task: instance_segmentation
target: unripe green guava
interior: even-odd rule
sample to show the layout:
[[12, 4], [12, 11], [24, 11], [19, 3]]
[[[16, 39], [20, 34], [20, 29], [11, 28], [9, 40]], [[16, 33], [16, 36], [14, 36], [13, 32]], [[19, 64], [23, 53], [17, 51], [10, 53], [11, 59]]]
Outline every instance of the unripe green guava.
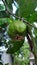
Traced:
[[24, 22], [17, 20], [15, 20], [9, 25], [8, 30], [8, 34], [12, 39], [16, 34], [25, 35], [26, 29], [26, 24]]
[[9, 24], [8, 31], [7, 30], [9, 37], [12, 39], [8, 42], [9, 46], [7, 52], [8, 53], [12, 54], [13, 53], [14, 53], [19, 50], [22, 45], [23, 45], [24, 41], [24, 39], [26, 31], [26, 26], [24, 22], [18, 20], [14, 20], [14, 22], [13, 20], [11, 24]]
[[17, 20], [14, 22], [15, 28], [19, 33], [23, 33], [24, 32], [26, 28], [26, 24], [23, 22], [18, 20], [17, 22]]

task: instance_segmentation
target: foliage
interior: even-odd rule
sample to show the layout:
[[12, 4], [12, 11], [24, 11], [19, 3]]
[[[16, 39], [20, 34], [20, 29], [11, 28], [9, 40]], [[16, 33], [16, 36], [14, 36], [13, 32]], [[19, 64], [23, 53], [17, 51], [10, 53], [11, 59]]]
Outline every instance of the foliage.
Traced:
[[[37, 1], [35, 0], [27, 0], [29, 1], [25, 0], [21, 1], [23, 0], [15, 0], [18, 2], [19, 6], [19, 15], [20, 17], [24, 17], [25, 19], [29, 21], [30, 20], [32, 19], [28, 19], [32, 16], [31, 15], [35, 17], [34, 18], [32, 21], [29, 22], [35, 22], [33, 21], [35, 18], [36, 14], [35, 13], [35, 9], [37, 5]], [[23, 4], [23, 5], [22, 6], [22, 4]], [[37, 12], [36, 11], [36, 13], [37, 13]], [[34, 14], [35, 15], [33, 15], [33, 14]], [[32, 17], [32, 18], [33, 18], [34, 17]], [[37, 20], [37, 17], [36, 18]]]
[[[7, 53], [13, 54], [14, 53], [18, 51], [23, 44], [24, 40], [21, 41], [17, 40], [13, 41], [15, 40], [10, 40], [7, 45], [8, 51], [7, 49]], [[9, 46], [9, 47], [8, 48], [8, 46]]]
[[5, 0], [10, 10], [11, 8], [12, 10], [12, 4], [13, 0]]
[[29, 59], [30, 53], [29, 46], [27, 42], [24, 42], [23, 46], [21, 47], [19, 51], [15, 53], [14, 60], [14, 65], [19, 65], [17, 64], [22, 65], [29, 65]]

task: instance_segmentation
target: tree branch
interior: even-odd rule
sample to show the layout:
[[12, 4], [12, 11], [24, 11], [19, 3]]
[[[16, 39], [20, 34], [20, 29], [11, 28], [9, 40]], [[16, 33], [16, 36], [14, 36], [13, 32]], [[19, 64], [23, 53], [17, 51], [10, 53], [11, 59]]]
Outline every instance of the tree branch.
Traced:
[[15, 17], [15, 18], [19, 18], [18, 19], [23, 21], [25, 24], [35, 28], [36, 29], [37, 29], [34, 25], [25, 20], [24, 19], [24, 18], [19, 17], [13, 14], [11, 10], [10, 12], [10, 9], [9, 9], [7, 4], [6, 4], [5, 0], [2, 0], [5, 6], [6, 10], [6, 12]]
[[28, 32], [26, 36], [27, 37], [29, 44], [31, 52], [33, 49], [33, 43], [29, 36]]

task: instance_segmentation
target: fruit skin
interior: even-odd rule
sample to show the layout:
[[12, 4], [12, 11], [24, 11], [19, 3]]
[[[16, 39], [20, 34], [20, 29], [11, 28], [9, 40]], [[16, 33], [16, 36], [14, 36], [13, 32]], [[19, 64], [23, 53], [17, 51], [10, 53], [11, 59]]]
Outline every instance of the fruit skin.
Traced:
[[9, 24], [9, 26], [7, 32], [11, 39], [12, 38], [14, 37], [16, 32], [15, 28], [14, 23], [13, 23]]
[[26, 24], [25, 26], [24, 22], [17, 20], [19, 21], [16, 21], [14, 22], [15, 28], [19, 33], [23, 33], [25, 31], [26, 27]]
[[10, 46], [8, 48], [7, 53], [13, 54], [14, 53], [19, 50], [22, 45], [23, 45], [24, 41], [24, 39], [26, 31], [26, 26], [22, 21], [16, 20], [14, 21], [12, 21], [11, 25], [10, 23], [7, 31], [7, 32], [9, 36], [11, 39], [8, 43]]
[[26, 24], [25, 26], [24, 22], [17, 20], [13, 21], [12, 22], [9, 26], [8, 29], [8, 35], [12, 38], [17, 34], [21, 35], [25, 35], [26, 31]]

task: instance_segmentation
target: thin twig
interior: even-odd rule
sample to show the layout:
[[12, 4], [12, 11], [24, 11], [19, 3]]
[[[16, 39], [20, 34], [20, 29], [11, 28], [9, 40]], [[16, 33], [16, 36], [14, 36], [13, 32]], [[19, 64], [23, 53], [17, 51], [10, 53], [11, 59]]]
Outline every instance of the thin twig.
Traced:
[[[6, 10], [10, 15], [14, 16], [14, 17], [19, 19], [22, 20], [22, 18], [17, 16], [12, 13], [8, 7], [8, 6], [5, 1], [6, 0], [2, 0], [5, 6]], [[30, 26], [35, 28], [36, 29], [37, 29], [34, 25], [23, 19], [23, 22]]]

